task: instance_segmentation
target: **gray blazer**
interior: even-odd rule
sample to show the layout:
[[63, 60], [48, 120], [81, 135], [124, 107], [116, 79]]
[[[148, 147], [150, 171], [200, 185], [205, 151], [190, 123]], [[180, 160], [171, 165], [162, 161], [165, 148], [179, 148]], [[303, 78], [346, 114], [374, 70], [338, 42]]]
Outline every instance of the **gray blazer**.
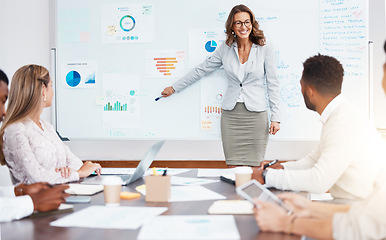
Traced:
[[281, 120], [279, 103], [280, 105], [279, 82], [276, 75], [275, 57], [274, 52], [269, 46], [252, 45], [246, 67], [246, 71], [244, 79], [240, 82], [237, 75], [239, 61], [237, 43], [233, 43], [230, 47], [224, 43], [212, 55], [182, 78], [172, 85], [175, 91], [178, 92], [219, 68], [223, 66], [227, 76], [228, 82], [228, 88], [223, 100], [222, 107], [225, 110], [232, 110], [236, 105], [238, 98], [241, 92], [246, 108], [250, 111], [259, 112], [267, 110], [266, 97], [266, 92], [263, 84], [266, 82], [269, 99], [269, 104], [271, 111], [271, 116], [270, 120], [280, 122]]

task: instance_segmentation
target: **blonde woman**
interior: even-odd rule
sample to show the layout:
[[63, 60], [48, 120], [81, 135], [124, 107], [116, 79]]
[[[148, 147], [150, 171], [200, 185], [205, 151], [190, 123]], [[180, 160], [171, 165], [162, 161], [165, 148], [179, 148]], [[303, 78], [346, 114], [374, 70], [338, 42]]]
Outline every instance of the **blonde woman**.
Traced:
[[22, 183], [48, 182], [52, 184], [78, 180], [88, 176], [95, 171], [99, 175], [102, 166], [88, 161], [83, 164], [81, 160], [75, 156], [59, 138], [53, 127], [48, 123], [39, 118], [44, 108], [51, 106], [53, 95], [52, 82], [47, 69], [41, 66], [35, 65], [26, 65], [17, 70], [12, 79], [9, 97], [9, 102], [6, 116], [0, 131], [0, 141], [2, 146], [1, 157], [1, 164], [7, 164], [12, 175], [15, 184]]

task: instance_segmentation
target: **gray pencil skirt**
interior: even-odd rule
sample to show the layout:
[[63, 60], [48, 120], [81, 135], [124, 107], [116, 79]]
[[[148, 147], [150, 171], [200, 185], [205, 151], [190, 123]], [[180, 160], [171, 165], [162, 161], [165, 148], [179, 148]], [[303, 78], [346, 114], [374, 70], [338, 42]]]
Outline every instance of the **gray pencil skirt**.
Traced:
[[260, 112], [252, 112], [246, 109], [244, 103], [237, 103], [234, 109], [229, 111], [225, 110], [223, 111], [221, 119], [221, 130], [223, 149], [227, 165], [240, 165], [259, 166], [261, 161], [263, 161], [269, 136], [269, 126], [267, 113], [266, 111]]

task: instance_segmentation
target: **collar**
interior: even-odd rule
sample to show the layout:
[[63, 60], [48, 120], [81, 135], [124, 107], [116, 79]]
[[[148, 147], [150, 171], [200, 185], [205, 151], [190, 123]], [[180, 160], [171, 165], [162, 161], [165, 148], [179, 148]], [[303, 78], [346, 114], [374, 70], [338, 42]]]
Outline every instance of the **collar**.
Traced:
[[337, 96], [326, 106], [321, 115], [320, 120], [323, 124], [326, 123], [326, 122], [330, 116], [341, 103], [345, 101], [345, 97], [341, 94], [340, 94]]

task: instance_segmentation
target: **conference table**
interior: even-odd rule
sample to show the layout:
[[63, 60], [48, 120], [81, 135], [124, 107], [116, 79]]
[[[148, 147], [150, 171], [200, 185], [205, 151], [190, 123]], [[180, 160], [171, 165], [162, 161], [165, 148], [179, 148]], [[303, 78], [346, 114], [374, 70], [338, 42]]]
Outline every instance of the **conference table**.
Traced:
[[[16, 221], [9, 222], [1, 224], [1, 240], [16, 239], [31, 240], [29, 239], [46, 240], [60, 240], [77, 239], [81, 240], [96, 239], [108, 239], [119, 240], [136, 239], [140, 229], [132, 230], [103, 229], [72, 227], [57, 227], [49, 226], [51, 222], [72, 213], [62, 213], [58, 214], [31, 218], [26, 218]], [[145, 203], [145, 198], [142, 194], [140, 198], [128, 200], [121, 200], [121, 206], [137, 206], [160, 207], [166, 207], [169, 209], [162, 215], [207, 215], [208, 209], [215, 200], [183, 202], [153, 203]], [[260, 232], [253, 215], [234, 215], [235, 220], [241, 239], [257, 239], [262, 240], [266, 239], [275, 240], [290, 240], [301, 239], [301, 237], [279, 233]], [[205, 187], [227, 197], [227, 199], [242, 199], [235, 193], [235, 186], [226, 182], [220, 181], [218, 182], [202, 185]], [[75, 212], [92, 205], [104, 205], [104, 196], [102, 192], [92, 196], [91, 203], [85, 204], [73, 204]], [[139, 180], [127, 186], [123, 187], [122, 191], [126, 191], [135, 192], [135, 187], [144, 184], [144, 178]], [[188, 172], [182, 173], [176, 176], [191, 177], [197, 177], [197, 169], [190, 169]], [[211, 179], [219, 179], [217, 178], [208, 178]]]

